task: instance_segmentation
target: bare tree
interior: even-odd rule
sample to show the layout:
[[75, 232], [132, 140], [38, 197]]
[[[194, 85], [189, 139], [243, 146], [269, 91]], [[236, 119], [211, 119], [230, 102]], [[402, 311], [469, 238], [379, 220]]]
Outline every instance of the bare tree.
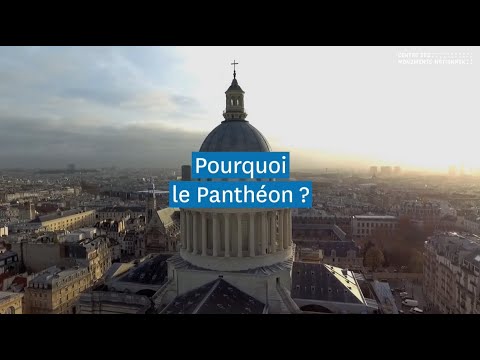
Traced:
[[379, 248], [374, 246], [374, 247], [369, 248], [365, 255], [365, 265], [375, 271], [380, 267], [382, 266], [385, 260], [382, 252]]

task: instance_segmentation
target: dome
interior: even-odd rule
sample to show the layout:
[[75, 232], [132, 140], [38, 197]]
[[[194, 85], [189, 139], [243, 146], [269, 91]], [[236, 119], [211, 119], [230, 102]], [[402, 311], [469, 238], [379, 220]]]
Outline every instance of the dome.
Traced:
[[266, 139], [259, 131], [246, 120], [227, 120], [224, 121], [214, 129], [210, 133], [205, 139], [199, 151], [203, 152], [270, 152], [271, 148]]

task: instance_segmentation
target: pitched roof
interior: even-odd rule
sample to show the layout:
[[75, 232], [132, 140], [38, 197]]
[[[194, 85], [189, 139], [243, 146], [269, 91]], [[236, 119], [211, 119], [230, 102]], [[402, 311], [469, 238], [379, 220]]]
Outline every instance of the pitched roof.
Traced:
[[83, 213], [84, 211], [80, 209], [71, 209], [73, 210], [68, 210], [60, 212], [51, 213], [51, 214], [37, 216], [36, 218], [30, 221], [30, 223], [45, 222], [77, 214]]
[[372, 283], [372, 287], [377, 297], [380, 304], [385, 312], [394, 314], [398, 314], [398, 309], [396, 306], [395, 300], [392, 294], [391, 288], [387, 282], [381, 282], [375, 279]]
[[131, 269], [124, 275], [119, 278], [119, 281], [140, 283], [145, 284], [162, 284], [165, 280], [168, 274], [168, 268], [167, 259], [173, 255], [167, 254], [160, 254], [155, 256], [151, 259], [141, 263], [136, 267]]
[[292, 272], [292, 285], [291, 298], [331, 301], [335, 302], [352, 303], [360, 304], [364, 303], [364, 298], [359, 286], [355, 279], [354, 274], [350, 271], [329, 265], [324, 264], [312, 263], [294, 262]]
[[176, 221], [176, 213], [178, 209], [170, 207], [168, 207], [157, 211], [157, 213], [162, 223], [165, 227], [166, 228], [172, 224]]
[[263, 314], [266, 305], [235, 287], [223, 279], [219, 278], [187, 293], [177, 297], [160, 313], [169, 314]]
[[356, 252], [356, 256], [359, 256], [360, 250], [358, 246], [352, 241], [309, 241], [297, 240], [296, 243], [300, 248], [300, 249], [304, 247], [316, 250], [323, 250], [324, 256], [331, 256], [331, 251], [335, 249], [336, 257], [347, 257], [348, 251], [352, 250]]

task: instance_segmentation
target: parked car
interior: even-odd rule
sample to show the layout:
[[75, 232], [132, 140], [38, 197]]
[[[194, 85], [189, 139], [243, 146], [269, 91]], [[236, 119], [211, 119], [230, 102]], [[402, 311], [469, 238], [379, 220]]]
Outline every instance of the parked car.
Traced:
[[418, 301], [413, 299], [404, 299], [406, 300], [402, 301], [402, 305], [410, 307], [417, 307], [418, 305]]
[[423, 314], [423, 310], [417, 307], [415, 307], [411, 309], [410, 312], [410, 313], [415, 314]]
[[400, 294], [399, 294], [402, 299], [408, 296], [408, 293], [406, 292], [400, 292]]

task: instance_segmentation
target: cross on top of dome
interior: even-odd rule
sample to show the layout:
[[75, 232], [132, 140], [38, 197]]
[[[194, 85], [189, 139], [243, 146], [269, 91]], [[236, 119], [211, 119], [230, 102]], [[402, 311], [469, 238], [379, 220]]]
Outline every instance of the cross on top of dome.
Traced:
[[230, 64], [234, 66], [234, 73], [233, 74], [235, 80], [236, 76], [235, 65], [239, 65], [238, 64], [234, 59], [234, 62]]

